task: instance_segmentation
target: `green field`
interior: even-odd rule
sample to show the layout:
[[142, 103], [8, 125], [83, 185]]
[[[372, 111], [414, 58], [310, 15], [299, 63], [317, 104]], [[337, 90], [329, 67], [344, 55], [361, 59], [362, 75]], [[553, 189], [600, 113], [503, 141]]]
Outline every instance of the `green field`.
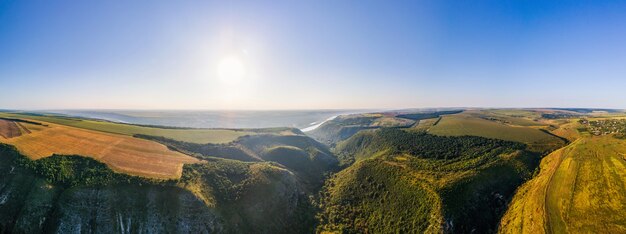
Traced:
[[411, 127], [410, 130], [415, 131], [426, 131], [432, 127], [437, 123], [438, 125], [438, 121], [442, 118], [440, 117], [436, 118], [424, 119], [418, 121], [418, 123]]
[[8, 113], [0, 113], [0, 117], [19, 118], [28, 119], [53, 123], [86, 129], [118, 134], [129, 135], [144, 134], [142, 135], [160, 136], [176, 140], [201, 144], [211, 143], [215, 144], [231, 142], [241, 136], [257, 134], [256, 132], [243, 130], [219, 129], [183, 129], [165, 128], [141, 126], [103, 121], [64, 117], [58, 116], [36, 115], [31, 115]]
[[520, 142], [525, 143], [538, 148], [555, 149], [564, 142], [557, 137], [532, 127], [514, 126], [495, 121], [477, 117], [475, 115], [463, 114], [457, 115], [443, 116], [441, 120], [435, 125], [429, 128], [428, 132], [432, 134], [444, 136], [458, 136], [469, 135]]
[[499, 122], [508, 124], [512, 125], [523, 126], [542, 126], [546, 124], [536, 121], [541, 118], [541, 112], [537, 111], [528, 110], [512, 109], [498, 109], [494, 110], [485, 110], [480, 112], [479, 115], [484, 115], [489, 117]]

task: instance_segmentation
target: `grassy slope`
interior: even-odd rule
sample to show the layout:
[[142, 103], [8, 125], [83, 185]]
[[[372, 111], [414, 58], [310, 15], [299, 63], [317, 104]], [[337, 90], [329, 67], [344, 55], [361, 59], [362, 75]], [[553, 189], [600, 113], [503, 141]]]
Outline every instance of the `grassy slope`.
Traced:
[[533, 110], [515, 109], [496, 109], [494, 110], [486, 110], [477, 112], [477, 116], [483, 115], [487, 115], [491, 117], [495, 120], [503, 123], [507, 123], [512, 125], [523, 126], [543, 126], [544, 124], [539, 121], [541, 117], [541, 112]]
[[563, 140], [540, 130], [536, 128], [519, 126], [514, 126], [478, 117], [476, 115], [461, 114], [457, 115], [444, 116], [438, 124], [430, 128], [428, 132], [432, 134], [446, 136], [458, 136], [469, 135], [520, 142], [527, 144], [538, 151], [545, 152], [555, 149], [564, 144]]
[[145, 134], [143, 135], [161, 136], [178, 140], [183, 141], [203, 144], [206, 143], [225, 143], [230, 142], [241, 136], [255, 134], [255, 132], [242, 130], [220, 129], [176, 129], [152, 127], [134, 125], [92, 120], [54, 116], [0, 113], [0, 117], [20, 118], [53, 123], [92, 130], [126, 135]]
[[316, 129], [307, 133], [309, 135], [318, 141], [330, 146], [332, 146], [336, 143], [343, 140], [347, 139], [358, 132], [364, 129], [369, 129], [371, 124], [379, 118], [383, 117], [379, 115], [348, 115], [346, 116], [339, 116], [332, 120], [326, 122]]
[[[504, 208], [506, 199], [512, 196], [515, 188], [525, 180], [529, 178], [539, 159], [537, 155], [522, 150], [520, 144], [477, 137], [442, 137], [393, 129], [384, 129], [374, 132], [362, 132], [349, 139], [341, 149], [363, 157], [327, 182], [322, 204], [324, 211], [320, 217], [322, 224], [321, 229], [329, 231], [364, 232], [369, 227], [381, 232], [402, 232], [406, 226], [410, 230], [439, 232], [443, 230], [454, 232], [469, 232], [475, 228], [478, 232], [494, 231]], [[412, 207], [424, 212], [411, 212]]]
[[171, 139], [138, 135], [140, 137], [156, 141], [166, 145], [171, 148], [202, 159], [211, 158], [222, 158], [253, 162], [257, 162], [266, 161], [279, 163], [299, 175], [303, 182], [314, 188], [321, 186], [326, 174], [336, 170], [338, 164], [337, 160], [327, 147], [306, 136], [300, 135], [289, 135], [260, 134], [256, 135], [241, 137], [235, 141], [227, 144], [199, 144], [176, 141]]
[[578, 140], [543, 159], [540, 174], [521, 188], [513, 200], [511, 207], [507, 212], [500, 225], [500, 233], [528, 233], [532, 232], [577, 233], [597, 232], [616, 233], [626, 232], [626, 216], [623, 211], [626, 203], [626, 158], [626, 142], [609, 136], [598, 137], [584, 136]]

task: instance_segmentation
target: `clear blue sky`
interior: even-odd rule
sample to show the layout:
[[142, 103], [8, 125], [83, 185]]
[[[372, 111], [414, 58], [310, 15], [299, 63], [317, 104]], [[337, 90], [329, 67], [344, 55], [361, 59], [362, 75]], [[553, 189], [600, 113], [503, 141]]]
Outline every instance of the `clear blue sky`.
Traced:
[[225, 1], [221, 3], [204, 1], [54, 1], [0, 0], [0, 108], [31, 109], [99, 108], [116, 109], [266, 109], [459, 107], [587, 107], [626, 108], [626, 1], [379, 1]]

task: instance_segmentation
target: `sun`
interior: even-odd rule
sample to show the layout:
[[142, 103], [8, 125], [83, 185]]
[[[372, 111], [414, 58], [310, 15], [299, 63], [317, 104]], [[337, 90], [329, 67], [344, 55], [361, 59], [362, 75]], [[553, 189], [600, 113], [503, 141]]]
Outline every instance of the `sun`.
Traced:
[[218, 76], [221, 81], [228, 84], [238, 84], [242, 82], [246, 76], [247, 71], [245, 66], [243, 62], [238, 57], [234, 56], [230, 56], [222, 59], [220, 61], [217, 68]]

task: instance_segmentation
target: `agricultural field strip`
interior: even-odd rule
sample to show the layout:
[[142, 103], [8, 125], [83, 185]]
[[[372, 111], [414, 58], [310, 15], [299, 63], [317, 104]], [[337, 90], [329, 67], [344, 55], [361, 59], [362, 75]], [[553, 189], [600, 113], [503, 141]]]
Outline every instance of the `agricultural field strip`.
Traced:
[[49, 127], [17, 138], [3, 140], [3, 142], [14, 145], [28, 156], [35, 159], [50, 156], [54, 154], [76, 154], [91, 157], [105, 163], [116, 171], [141, 176], [165, 178], [177, 178], [182, 170], [182, 164], [198, 162], [195, 158], [173, 151], [158, 143], [117, 134], [106, 133], [48, 123]]
[[[624, 153], [618, 151], [614, 148], [604, 148], [608, 146], [616, 145], [624, 148], [624, 143], [610, 143], [616, 139], [602, 139], [587, 137], [580, 138], [569, 145], [555, 152], [560, 154], [556, 161], [549, 170], [550, 176], [544, 190], [544, 232], [581, 231], [580, 223], [571, 223], [576, 220], [589, 223], [594, 218], [584, 214], [598, 210], [603, 210], [603, 214], [613, 218], [605, 222], [622, 222], [626, 220], [624, 216], [618, 217], [610, 214], [618, 210], [623, 210], [625, 197], [624, 192], [624, 169], [626, 165], [623, 158]], [[601, 226], [608, 232], [625, 231], [624, 224], [606, 223]], [[601, 180], [603, 184], [590, 183], [595, 180]], [[596, 192], [589, 190], [595, 188], [601, 188]], [[581, 203], [577, 200], [583, 199], [587, 203]], [[559, 173], [559, 182], [554, 178]], [[599, 207], [593, 204], [598, 203], [603, 205]], [[615, 185], [612, 187], [603, 187], [603, 186]], [[578, 218], [588, 217], [582, 220]], [[597, 150], [605, 150], [601, 152]]]
[[551, 227], [549, 215], [548, 200], [549, 189], [552, 183], [552, 180], [554, 175], [560, 166], [566, 154], [564, 151], [568, 148], [577, 143], [580, 139], [577, 139], [577, 140], [573, 142], [569, 145], [562, 148], [558, 150], [559, 157], [558, 157], [556, 162], [551, 168], [550, 167], [548, 180], [544, 190], [544, 199], [543, 197], [544, 204], [543, 209], [544, 207], [544, 217], [546, 217], [544, 220], [544, 229], [546, 233], [550, 233], [551, 229], [550, 227]]
[[16, 137], [21, 135], [22, 131], [18, 125], [18, 123], [12, 121], [1, 119], [0, 120], [0, 137], [2, 137], [6, 139]]

